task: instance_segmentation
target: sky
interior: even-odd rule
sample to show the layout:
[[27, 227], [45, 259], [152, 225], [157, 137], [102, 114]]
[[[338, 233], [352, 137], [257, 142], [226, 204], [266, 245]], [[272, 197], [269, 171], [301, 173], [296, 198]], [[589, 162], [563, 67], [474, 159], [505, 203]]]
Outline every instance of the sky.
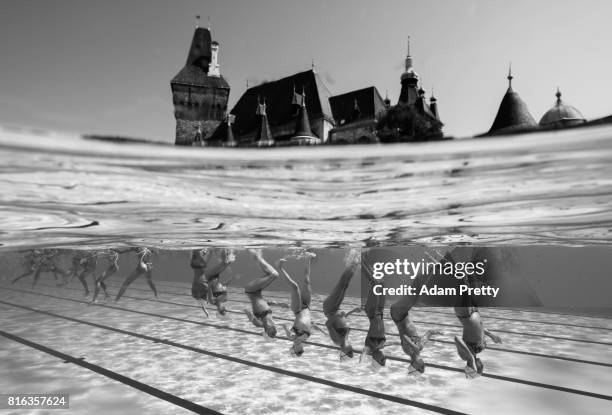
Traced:
[[0, 0], [0, 123], [72, 132], [120, 135], [173, 142], [175, 125], [169, 81], [184, 65], [195, 26], [195, 14], [201, 14], [203, 26], [210, 15], [212, 37], [220, 43], [221, 72], [231, 85], [230, 109], [246, 89], [247, 78], [251, 85], [310, 69], [312, 60], [333, 95], [373, 85], [385, 96], [386, 90], [393, 103], [397, 102], [406, 51], [407, 36], [411, 36], [411, 49], [415, 71], [420, 75], [428, 95], [434, 87], [446, 135], [465, 136], [488, 131], [507, 87], [508, 64], [512, 61], [514, 90], [525, 100], [536, 121], [554, 104], [557, 85], [562, 90], [564, 101], [577, 107], [587, 119], [611, 114], [612, 64], [608, 41], [612, 38], [612, 1], [532, 0], [528, 1], [464, 0], [413, 1], [403, 0], [364, 0], [306, 1], [284, 0], [167, 1], [155, 0]]

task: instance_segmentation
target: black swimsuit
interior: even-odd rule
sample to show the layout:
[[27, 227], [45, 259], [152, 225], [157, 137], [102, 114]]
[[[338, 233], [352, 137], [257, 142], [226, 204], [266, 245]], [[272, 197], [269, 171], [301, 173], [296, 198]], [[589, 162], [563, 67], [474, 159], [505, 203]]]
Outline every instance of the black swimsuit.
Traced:
[[334, 328], [336, 332], [340, 337], [345, 338], [348, 334], [350, 330], [350, 328], [348, 327], [341, 327], [339, 328]]

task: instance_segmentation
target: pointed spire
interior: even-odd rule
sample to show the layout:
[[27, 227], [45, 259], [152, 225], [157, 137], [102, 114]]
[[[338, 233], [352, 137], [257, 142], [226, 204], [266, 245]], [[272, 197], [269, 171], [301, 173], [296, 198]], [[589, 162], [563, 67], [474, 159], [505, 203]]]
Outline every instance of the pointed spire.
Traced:
[[258, 147], [269, 147], [275, 144], [271, 131], [267, 115], [265, 97], [263, 98], [263, 102], [261, 102], [261, 98], [258, 94], [258, 104], [256, 112], [258, 116], [258, 129], [255, 138], [255, 145]]
[[320, 140], [313, 135], [306, 106], [306, 100], [305, 87], [303, 84], [302, 89], [300, 107], [296, 123], [294, 136], [291, 138], [291, 142], [296, 145], [306, 145], [319, 144]]
[[315, 72], [315, 61], [313, 57], [311, 61], [311, 66], [312, 72]]
[[407, 36], [407, 56], [410, 56], [410, 36]]
[[211, 27], [210, 20], [210, 16], [207, 16], [207, 28], [210, 32]]
[[236, 147], [238, 144], [234, 137], [232, 126], [235, 120], [235, 116], [233, 114], [229, 113], [230, 114], [226, 114], [226, 127], [227, 127], [225, 143], [224, 141], [223, 146], [225, 147]]
[[437, 120], [439, 120], [440, 119], [437, 106], [437, 100], [435, 97], [433, 84], [432, 86], [430, 100], [430, 105], [429, 103], [430, 109], [431, 111]]
[[196, 16], [196, 24], [195, 28], [198, 29], [199, 27], [200, 15], [196, 15], [195, 18]]
[[391, 103], [391, 102], [388, 96], [388, 90], [387, 88], [385, 97], [384, 101], [385, 107], [389, 108]]
[[420, 97], [423, 97], [425, 94], [425, 90], [423, 88], [423, 83], [422, 78], [419, 85], [418, 93]]
[[405, 61], [405, 71], [408, 72], [411, 68], [412, 70], [412, 60], [410, 52], [410, 36], [408, 36], [407, 45], [407, 53]]
[[562, 101], [561, 98], [562, 95], [558, 86], [557, 87], [557, 91], [555, 95], [557, 99], [557, 105], [560, 105]]
[[512, 72], [512, 68], [511, 63], [510, 61], [509, 66], [508, 74], [507, 78], [509, 82], [508, 90], [512, 90], [512, 78], [513, 80]]

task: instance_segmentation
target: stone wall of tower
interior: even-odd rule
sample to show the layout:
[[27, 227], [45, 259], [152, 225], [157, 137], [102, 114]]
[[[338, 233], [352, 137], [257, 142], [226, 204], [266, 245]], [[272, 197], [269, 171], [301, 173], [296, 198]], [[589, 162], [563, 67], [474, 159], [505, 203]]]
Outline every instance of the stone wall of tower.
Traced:
[[176, 84], [172, 84], [173, 94], [174, 113], [176, 121], [176, 133], [175, 144], [180, 145], [191, 145], [199, 124], [201, 127], [202, 135], [204, 139], [208, 138], [224, 118], [227, 108], [229, 93], [229, 89], [210, 86], [199, 86]]

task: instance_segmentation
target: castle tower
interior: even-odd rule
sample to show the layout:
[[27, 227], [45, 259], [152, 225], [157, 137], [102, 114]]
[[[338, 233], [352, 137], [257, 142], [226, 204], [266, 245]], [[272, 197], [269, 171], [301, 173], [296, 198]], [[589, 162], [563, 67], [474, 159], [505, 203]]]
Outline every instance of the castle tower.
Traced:
[[407, 55], [405, 61], [405, 70], [401, 77], [401, 91], [398, 103], [399, 104], [411, 105], [415, 103], [419, 97], [417, 85], [418, 84], [419, 76], [414, 70], [412, 64], [412, 58], [410, 54], [410, 39], [408, 36], [408, 42]]
[[308, 113], [306, 107], [306, 97], [304, 88], [303, 87], [301, 96], [296, 94], [294, 90], [293, 104], [299, 104], [300, 106], [294, 134], [291, 138], [291, 143], [298, 145], [312, 145], [320, 143], [320, 139], [314, 136], [311, 129]]
[[181, 70], [171, 81], [171, 85], [176, 123], [176, 130], [175, 145], [192, 145], [198, 132], [205, 141], [223, 120], [226, 112], [230, 88], [228, 83], [221, 75], [218, 61], [219, 43], [211, 40], [210, 29], [196, 27], [185, 66]]
[[437, 120], [440, 120], [439, 113], [438, 114], [437, 100], [434, 95], [433, 88], [432, 86], [432, 93], [430, 97], [430, 104], [429, 106], [432, 113], [433, 113]]
[[258, 119], [258, 125], [257, 132], [255, 138], [255, 146], [260, 147], [270, 147], [276, 145], [272, 135], [267, 115], [267, 110], [265, 101], [265, 97], [263, 103], [259, 101], [258, 97], [258, 106], [256, 112]]
[[223, 147], [237, 147], [239, 143], [235, 140], [233, 132], [233, 128], [232, 126], [234, 122], [235, 118], [235, 116], [231, 114], [227, 114], [225, 122], [226, 124], [226, 135], [225, 140], [222, 144]]
[[517, 93], [513, 90], [512, 85], [513, 77], [510, 66], [507, 78], [508, 80], [508, 89], [501, 102], [496, 117], [487, 135], [514, 133], [529, 131], [533, 130], [539, 126], [530, 113], [527, 106]]

